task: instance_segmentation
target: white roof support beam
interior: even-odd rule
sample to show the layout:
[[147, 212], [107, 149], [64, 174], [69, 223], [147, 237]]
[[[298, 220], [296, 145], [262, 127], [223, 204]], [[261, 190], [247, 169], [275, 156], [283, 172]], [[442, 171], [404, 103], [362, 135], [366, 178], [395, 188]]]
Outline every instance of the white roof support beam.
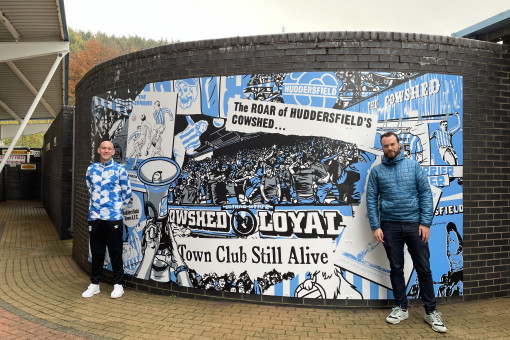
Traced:
[[7, 17], [3, 14], [2, 10], [0, 8], [0, 19], [6, 28], [11, 34], [15, 39], [16, 41], [20, 41], [21, 37], [21, 36], [17, 30]]
[[[32, 93], [35, 97], [39, 92], [25, 76], [16, 66], [11, 60], [6, 63], [11, 69], [25, 85]], [[41, 98], [40, 102], [48, 111], [53, 117], [57, 117], [57, 114], [44, 98]]]
[[45, 42], [1, 42], [2, 47], [0, 50], [0, 62], [4, 62], [30, 58], [48, 55], [53, 55], [56, 53], [67, 53], [69, 50], [69, 42], [65, 41], [60, 42], [50, 41]]
[[0, 174], [3, 169], [11, 153], [29, 121], [34, 111], [56, 70], [61, 61], [67, 53], [67, 51], [64, 53], [58, 53], [57, 57], [55, 61], [45, 79], [41, 87], [27, 113], [23, 121], [20, 126], [0, 164]]
[[22, 122], [22, 120], [8, 105], [1, 100], [0, 101], [0, 107], [1, 107], [5, 110], [16, 120], [20, 123]]

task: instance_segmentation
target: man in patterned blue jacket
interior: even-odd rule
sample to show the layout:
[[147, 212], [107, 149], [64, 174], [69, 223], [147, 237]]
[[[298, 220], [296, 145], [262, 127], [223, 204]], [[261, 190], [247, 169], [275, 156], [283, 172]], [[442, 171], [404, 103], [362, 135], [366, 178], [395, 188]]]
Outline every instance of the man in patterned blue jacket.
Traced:
[[405, 158], [397, 135], [392, 132], [386, 132], [381, 137], [381, 143], [384, 155], [381, 163], [373, 168], [369, 176], [366, 198], [369, 222], [376, 240], [383, 243], [390, 265], [390, 278], [392, 285], [394, 297], [397, 305], [385, 320], [389, 323], [396, 324], [409, 317], [404, 274], [404, 245], [406, 243], [418, 276], [421, 297], [425, 308], [424, 320], [431, 325], [433, 330], [443, 333], [447, 330], [442, 321], [440, 315], [436, 310], [436, 301], [429, 259], [430, 255], [428, 244], [433, 215], [433, 200], [428, 180], [421, 167], [416, 161]]
[[122, 240], [123, 232], [123, 209], [131, 200], [131, 187], [125, 168], [112, 160], [115, 150], [113, 144], [108, 141], [103, 141], [98, 149], [100, 157], [100, 162], [92, 164], [87, 168], [86, 180], [90, 195], [89, 213], [88, 220], [89, 227], [90, 247], [92, 255], [91, 283], [86, 291], [81, 296], [85, 298], [89, 298], [100, 292], [99, 283], [104, 261], [105, 253], [107, 246], [114, 277], [114, 289], [111, 294], [111, 298], [120, 298], [123, 294], [124, 273], [122, 256], [123, 244]]

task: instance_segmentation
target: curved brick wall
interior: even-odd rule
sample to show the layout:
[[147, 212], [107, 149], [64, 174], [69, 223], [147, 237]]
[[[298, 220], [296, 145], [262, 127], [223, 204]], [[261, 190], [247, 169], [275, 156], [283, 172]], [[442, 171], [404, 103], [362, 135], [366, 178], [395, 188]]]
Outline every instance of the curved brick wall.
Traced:
[[[350, 70], [385, 72], [413, 72], [463, 76], [463, 224], [464, 268], [463, 295], [451, 298], [470, 300], [510, 295], [510, 155], [510, 142], [508, 136], [510, 129], [510, 57], [509, 46], [451, 37], [382, 32], [326, 32], [247, 37], [180, 43], [142, 51], [119, 57], [95, 67], [81, 80], [76, 89], [76, 160], [73, 256], [83, 269], [89, 272], [87, 219], [88, 195], [84, 179], [86, 168], [90, 164], [91, 104], [93, 97], [107, 92], [161, 81], [216, 76], [302, 72], [320, 72]], [[392, 305], [388, 300], [329, 300], [319, 300], [210, 291], [188, 288], [138, 279], [128, 276], [126, 286], [161, 294], [174, 294], [185, 297], [215, 299], [233, 299], [274, 303], [334, 306], [353, 306]], [[111, 281], [110, 272], [104, 272], [106, 279]]]

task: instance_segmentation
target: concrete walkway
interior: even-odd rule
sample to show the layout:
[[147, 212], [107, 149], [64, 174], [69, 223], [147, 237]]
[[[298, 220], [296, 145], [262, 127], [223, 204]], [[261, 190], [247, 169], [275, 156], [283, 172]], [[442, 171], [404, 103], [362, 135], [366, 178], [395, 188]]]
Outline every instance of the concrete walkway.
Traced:
[[29, 201], [0, 202], [0, 339], [153, 339], [159, 337], [170, 339], [370, 339], [376, 338], [389, 339], [455, 338], [460, 339], [510, 339], [510, 298], [505, 298], [466, 302], [456, 302], [439, 305], [439, 309], [448, 328], [448, 334], [435, 333], [423, 320], [423, 309], [418, 307], [410, 307], [410, 318], [397, 325], [389, 325], [384, 320], [390, 309], [327, 309], [284, 307], [232, 302], [215, 302], [154, 295], [126, 289], [124, 296], [118, 300], [110, 299], [111, 285], [101, 283], [101, 293], [89, 299], [80, 298], [89, 283], [89, 276], [72, 260], [72, 241], [61, 241], [40, 202]]

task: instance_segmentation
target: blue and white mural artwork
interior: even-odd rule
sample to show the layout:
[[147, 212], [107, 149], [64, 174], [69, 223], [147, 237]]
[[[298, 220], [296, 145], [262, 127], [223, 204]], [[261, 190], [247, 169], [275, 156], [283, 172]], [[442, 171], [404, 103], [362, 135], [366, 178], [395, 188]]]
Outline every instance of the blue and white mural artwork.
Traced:
[[[463, 92], [462, 77], [453, 75], [389, 72], [337, 71], [241, 75], [172, 80], [131, 87], [98, 95], [92, 99], [92, 161], [97, 161], [95, 151], [102, 140], [111, 140], [116, 148], [115, 160], [126, 167], [134, 190], [133, 200], [124, 213], [125, 238], [123, 259], [126, 273], [137, 278], [196, 288], [252, 294], [323, 299], [392, 299], [388, 262], [382, 244], [375, 242], [366, 217], [365, 188], [370, 169], [381, 161], [382, 154], [379, 136], [386, 131], [394, 131], [400, 136], [405, 155], [419, 162], [428, 177], [434, 197], [435, 211], [430, 240], [432, 272], [438, 298], [463, 294], [463, 246], [462, 143]], [[408, 297], [419, 298], [419, 289], [410, 258], [407, 253], [406, 274]]]

